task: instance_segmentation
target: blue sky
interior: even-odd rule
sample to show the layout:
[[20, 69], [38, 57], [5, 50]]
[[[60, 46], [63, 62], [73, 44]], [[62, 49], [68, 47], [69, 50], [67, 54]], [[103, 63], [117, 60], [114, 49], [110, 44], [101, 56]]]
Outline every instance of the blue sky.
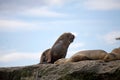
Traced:
[[120, 47], [120, 41], [115, 40], [116, 37], [120, 37], [120, 0], [0, 0], [0, 67], [22, 66], [35, 64], [39, 63], [39, 60], [42, 52], [47, 49], [51, 47], [59, 36], [65, 32], [71, 32], [76, 35], [76, 37], [74, 41], [69, 47], [66, 58], [67, 57], [68, 58], [78, 51], [82, 50], [91, 49], [102, 49], [108, 52], [112, 52], [110, 51], [115, 48]]

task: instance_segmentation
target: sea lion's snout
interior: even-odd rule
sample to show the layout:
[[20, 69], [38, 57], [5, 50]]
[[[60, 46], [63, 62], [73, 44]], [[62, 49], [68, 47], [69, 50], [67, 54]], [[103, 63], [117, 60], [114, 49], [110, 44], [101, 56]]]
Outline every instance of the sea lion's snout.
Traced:
[[74, 41], [75, 36], [72, 34], [71, 35], [69, 41], [70, 43]]

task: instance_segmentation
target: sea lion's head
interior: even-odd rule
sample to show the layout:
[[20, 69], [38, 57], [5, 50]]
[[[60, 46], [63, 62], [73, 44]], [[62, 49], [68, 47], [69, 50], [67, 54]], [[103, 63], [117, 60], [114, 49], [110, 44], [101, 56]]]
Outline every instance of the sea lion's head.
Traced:
[[64, 33], [58, 38], [59, 42], [61, 40], [65, 42], [65, 43], [69, 43], [69, 44], [73, 42], [75, 37], [74, 34], [70, 33]]
[[112, 53], [116, 53], [120, 54], [120, 47], [118, 48], [116, 48], [112, 50]]
[[104, 57], [104, 61], [111, 61], [115, 59], [116, 55], [113, 53], [109, 53]]
[[66, 33], [69, 35], [67, 36], [69, 40], [69, 43], [73, 42], [73, 41], [75, 37], [72, 33]]

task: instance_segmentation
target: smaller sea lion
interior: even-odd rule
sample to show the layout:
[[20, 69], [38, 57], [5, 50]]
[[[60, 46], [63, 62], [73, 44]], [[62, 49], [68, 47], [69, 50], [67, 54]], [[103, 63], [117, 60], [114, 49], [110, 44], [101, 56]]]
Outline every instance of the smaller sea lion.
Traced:
[[48, 63], [46, 62], [48, 59], [47, 54], [49, 53], [50, 49], [50, 48], [46, 50], [42, 53], [40, 60], [40, 64]]

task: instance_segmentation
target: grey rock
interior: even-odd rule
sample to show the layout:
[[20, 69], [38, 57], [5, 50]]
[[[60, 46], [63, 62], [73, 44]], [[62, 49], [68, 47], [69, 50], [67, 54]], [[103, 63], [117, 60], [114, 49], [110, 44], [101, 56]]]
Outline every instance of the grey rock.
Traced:
[[0, 80], [120, 80], [120, 60], [113, 61], [107, 62], [102, 61], [98, 60], [88, 60], [84, 61], [70, 63], [62, 64], [57, 65], [59, 64], [39, 64], [27, 66], [19, 67], [12, 67], [2, 68], [1, 66], [0, 71]]

